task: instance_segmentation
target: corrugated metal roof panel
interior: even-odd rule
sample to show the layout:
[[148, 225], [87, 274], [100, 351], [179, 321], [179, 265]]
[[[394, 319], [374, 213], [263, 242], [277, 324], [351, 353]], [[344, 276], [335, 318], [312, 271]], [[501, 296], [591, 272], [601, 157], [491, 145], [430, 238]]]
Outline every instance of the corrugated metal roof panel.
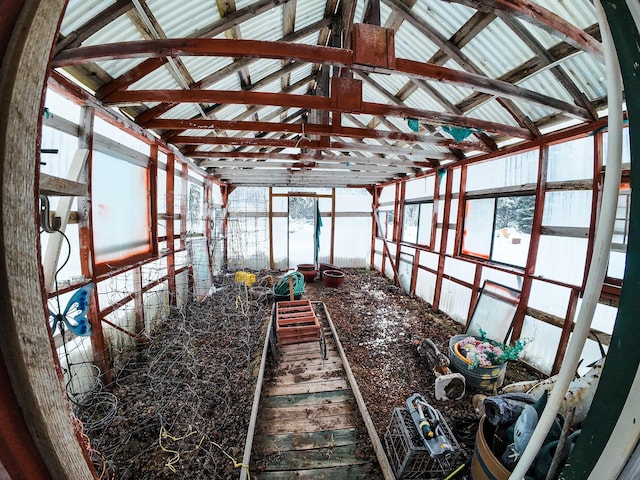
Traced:
[[227, 120], [231, 120], [245, 113], [247, 109], [247, 105], [233, 104], [225, 105], [215, 112], [216, 118], [221, 119]]
[[204, 2], [200, 0], [180, 0], [180, 8], [176, 8], [176, 3], [172, 0], [147, 0], [147, 4], [167, 37], [172, 38], [179, 38], [186, 37], [198, 30], [220, 19], [219, 14], [214, 2]]
[[602, 98], [607, 95], [606, 78], [606, 69], [604, 64], [593, 57], [595, 56], [584, 53], [571, 58], [563, 63], [562, 67], [571, 77], [581, 91], [583, 91], [590, 100], [594, 100]]
[[171, 73], [168, 67], [165, 65], [160, 67], [133, 84], [128, 88], [131, 90], [160, 89], [174, 89], [183, 88], [178, 83]]
[[229, 75], [209, 86], [205, 89], [212, 90], [225, 90], [240, 91], [241, 89], [240, 77], [236, 74], [231, 74], [233, 75]]
[[484, 120], [490, 119], [490, 121], [505, 124], [505, 125], [518, 126], [517, 122], [509, 112], [499, 103], [495, 100], [490, 101], [485, 103], [467, 113], [468, 117]]
[[418, 88], [408, 97], [404, 101], [407, 106], [424, 110], [436, 111], [440, 111], [443, 106], [430, 95], [422, 89]]
[[133, 58], [135, 59], [113, 60], [105, 61], [101, 62], [97, 62], [98, 67], [99, 66], [113, 78], [116, 78], [120, 76], [144, 61], [144, 59]]
[[130, 41], [143, 40], [144, 38], [127, 15], [122, 15], [103, 28], [98, 31], [83, 42], [83, 46], [107, 44], [110, 43]]
[[199, 111], [194, 103], [183, 103], [177, 105], [160, 116], [160, 118], [177, 118], [186, 119], [193, 118], [199, 116]]
[[448, 39], [465, 23], [473, 16], [474, 10], [466, 6], [454, 3], [443, 2], [440, 0], [418, 0], [412, 9], [416, 17], [426, 20], [429, 24], [443, 36]]
[[429, 40], [413, 26], [407, 22], [404, 22], [395, 34], [396, 57], [424, 62], [433, 56], [439, 49], [434, 43]]
[[[535, 74], [517, 85], [518, 86], [562, 100], [569, 103], [574, 103], [572, 98], [567, 91], [550, 71], [546, 70]], [[542, 106], [538, 104], [516, 100], [516, 104], [534, 121], [556, 112], [554, 110]]]
[[60, 31], [65, 36], [77, 29], [100, 14], [106, 8], [115, 3], [115, 0], [70, 0], [65, 11], [61, 24]]
[[375, 103], [384, 104], [390, 103], [386, 96], [377, 89], [365, 81], [363, 81], [362, 98], [363, 101]]
[[261, 14], [247, 20], [241, 24], [241, 35], [243, 39], [263, 40], [274, 41], [280, 40], [283, 36], [282, 24], [283, 10], [283, 6], [277, 6]]
[[326, 0], [305, 0], [296, 4], [296, 11], [295, 30], [297, 31], [320, 20], [324, 17], [324, 13], [326, 2]]
[[[252, 62], [249, 66], [250, 77], [253, 84], [268, 76], [280, 70], [282, 64], [280, 60], [268, 59], [259, 59]], [[267, 90], [260, 89], [260, 91], [265, 91]]]
[[294, 84], [299, 81], [310, 76], [313, 72], [313, 66], [310, 64], [300, 64], [300, 66], [296, 68], [291, 72], [290, 77], [290, 84]]
[[535, 0], [539, 5], [547, 9], [581, 29], [583, 29], [597, 23], [595, 8], [591, 0], [573, 0], [569, 1], [547, 0]]
[[383, 87], [391, 94], [395, 96], [404, 85], [409, 81], [408, 77], [401, 75], [386, 75], [373, 73], [369, 75], [374, 81]]
[[[515, 68], [529, 58], [534, 56], [529, 47], [500, 19], [496, 19], [465, 45], [462, 50], [484, 74], [492, 78], [496, 78]], [[496, 44], [496, 38], [501, 38], [500, 42]]]
[[212, 57], [184, 56], [180, 58], [188, 70], [194, 81], [198, 82], [205, 78], [213, 72], [217, 71], [232, 63], [234, 59], [227, 57]]
[[318, 32], [314, 32], [299, 39], [297, 39], [295, 43], [303, 44], [308, 45], [316, 45], [318, 44], [319, 36], [319, 30]]

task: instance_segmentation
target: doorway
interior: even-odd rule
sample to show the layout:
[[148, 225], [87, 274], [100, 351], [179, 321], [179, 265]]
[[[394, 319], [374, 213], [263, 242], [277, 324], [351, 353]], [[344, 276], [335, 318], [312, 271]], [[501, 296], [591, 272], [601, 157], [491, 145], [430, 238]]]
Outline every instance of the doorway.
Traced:
[[289, 266], [294, 267], [299, 264], [308, 263], [317, 264], [317, 210], [318, 212], [317, 198], [313, 197], [299, 196], [290, 196], [288, 199], [288, 254]]

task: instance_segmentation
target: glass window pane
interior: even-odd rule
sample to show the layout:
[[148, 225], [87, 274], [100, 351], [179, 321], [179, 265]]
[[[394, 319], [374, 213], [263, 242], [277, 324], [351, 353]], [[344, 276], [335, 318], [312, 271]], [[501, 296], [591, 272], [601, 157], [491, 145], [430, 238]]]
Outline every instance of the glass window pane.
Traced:
[[580, 227], [589, 227], [591, 216], [592, 191], [561, 191], [547, 192], [545, 196], [543, 219], [543, 226], [549, 226]]
[[586, 238], [578, 238], [560, 237], [545, 235], [541, 235], [535, 271], [535, 275], [573, 285], [581, 285], [583, 277], [588, 241]]
[[416, 243], [418, 238], [418, 225], [420, 205], [418, 204], [407, 204], [404, 208], [404, 214], [402, 236], [403, 241], [411, 243]]
[[427, 203], [425, 204], [421, 204], [420, 207], [418, 229], [418, 236], [417, 240], [418, 244], [423, 245], [430, 245], [431, 239], [432, 226], [433, 218], [433, 203]]
[[97, 263], [102, 264], [125, 259], [132, 256], [151, 252], [149, 194], [147, 169], [112, 157], [94, 150], [92, 170], [92, 208], [94, 237], [94, 245]]
[[519, 197], [503, 197], [497, 198], [494, 242], [491, 259], [495, 261], [521, 267], [526, 265], [529, 247], [529, 243], [534, 211], [535, 196], [521, 196]]
[[517, 155], [511, 156], [471, 165], [468, 168], [466, 190], [468, 192], [493, 188], [504, 187], [518, 185], [531, 184], [537, 182], [538, 150], [534, 150]]
[[589, 179], [593, 178], [594, 146], [593, 136], [589, 136], [584, 138], [549, 146], [549, 155], [547, 171], [547, 179], [549, 182], [578, 180]]
[[487, 259], [490, 259], [492, 237], [493, 233], [493, 222], [495, 203], [495, 199], [490, 198], [488, 199], [479, 199], [467, 200], [465, 216], [462, 249], [461, 253]]

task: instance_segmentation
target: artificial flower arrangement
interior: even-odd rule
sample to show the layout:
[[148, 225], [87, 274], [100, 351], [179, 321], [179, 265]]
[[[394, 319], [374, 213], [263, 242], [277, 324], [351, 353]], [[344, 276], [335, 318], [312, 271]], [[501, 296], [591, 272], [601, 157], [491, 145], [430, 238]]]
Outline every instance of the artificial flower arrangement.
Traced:
[[469, 365], [469, 369], [480, 367], [489, 367], [503, 364], [509, 361], [517, 361], [529, 340], [518, 340], [512, 345], [506, 345], [501, 342], [497, 342], [487, 339], [486, 332], [480, 329], [481, 338], [469, 336], [459, 341], [456, 345], [457, 352], [463, 357]]

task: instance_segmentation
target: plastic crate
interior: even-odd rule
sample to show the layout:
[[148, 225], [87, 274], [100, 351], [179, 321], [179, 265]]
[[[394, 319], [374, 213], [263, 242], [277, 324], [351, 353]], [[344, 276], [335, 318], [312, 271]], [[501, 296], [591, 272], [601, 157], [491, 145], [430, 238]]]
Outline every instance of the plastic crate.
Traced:
[[441, 422], [441, 426], [455, 451], [433, 458], [422, 442], [421, 438], [415, 427], [410, 414], [406, 408], [395, 408], [384, 437], [385, 448], [392, 468], [397, 480], [406, 479], [416, 479], [425, 480], [442, 479], [458, 467], [461, 454], [461, 448], [445, 421]]

